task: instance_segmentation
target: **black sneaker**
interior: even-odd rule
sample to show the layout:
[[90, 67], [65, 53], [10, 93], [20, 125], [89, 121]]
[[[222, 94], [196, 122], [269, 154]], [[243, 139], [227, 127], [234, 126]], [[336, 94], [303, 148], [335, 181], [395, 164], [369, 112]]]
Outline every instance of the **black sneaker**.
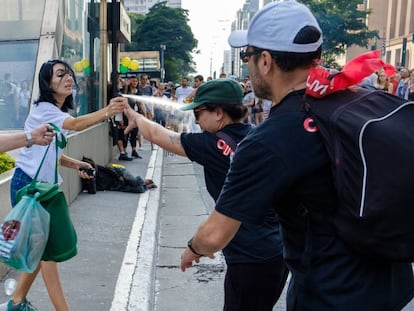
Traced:
[[131, 156], [132, 154], [132, 157], [141, 159], [142, 157], [138, 154], [136, 150], [133, 150]]
[[129, 157], [127, 153], [121, 153], [118, 159], [118, 160], [123, 161], [131, 161], [134, 159], [130, 157]]

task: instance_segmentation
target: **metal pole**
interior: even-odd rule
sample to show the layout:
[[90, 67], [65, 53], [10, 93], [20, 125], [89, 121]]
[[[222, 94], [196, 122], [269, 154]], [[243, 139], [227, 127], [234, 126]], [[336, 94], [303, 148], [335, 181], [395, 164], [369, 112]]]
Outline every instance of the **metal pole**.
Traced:
[[112, 0], [111, 5], [111, 18], [112, 16], [111, 26], [112, 58], [112, 71], [111, 75], [112, 87], [112, 95], [114, 98], [119, 91], [118, 88], [118, 83], [117, 62], [117, 22], [116, 24], [117, 18], [119, 18], [116, 13], [116, 0]]
[[107, 30], [111, 25], [107, 25], [107, 0], [102, 0], [100, 3], [100, 19], [99, 23], [100, 27], [100, 65], [101, 71], [99, 77], [99, 84], [101, 88], [100, 96], [101, 102], [105, 104], [102, 105], [106, 105], [108, 98], [108, 48], [107, 50], [108, 45], [108, 41]]
[[166, 48], [166, 45], [162, 44], [160, 46], [160, 54], [161, 70], [160, 75], [161, 81], [163, 84], [165, 76], [165, 71], [164, 56], [164, 52]]
[[401, 63], [401, 67], [405, 67], [406, 63], [406, 59], [407, 43], [407, 38], [403, 38], [402, 46]]

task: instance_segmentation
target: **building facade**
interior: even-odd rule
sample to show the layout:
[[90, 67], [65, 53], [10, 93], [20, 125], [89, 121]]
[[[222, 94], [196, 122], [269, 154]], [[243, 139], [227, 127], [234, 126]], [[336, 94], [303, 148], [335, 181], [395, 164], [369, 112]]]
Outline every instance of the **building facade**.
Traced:
[[128, 0], [124, 0], [124, 4], [127, 11], [127, 12], [132, 13], [142, 14], [144, 15], [148, 13], [150, 8], [154, 5], [161, 2], [167, 2], [167, 6], [171, 7], [172, 8], [181, 8], [181, 0]]
[[[246, 0], [243, 6], [240, 10], [236, 12], [236, 17], [231, 26], [231, 31], [238, 30], [242, 30], [247, 29], [250, 21], [254, 14], [258, 11], [260, 7], [264, 5], [263, 1], [255, 0]], [[231, 48], [230, 53], [230, 64], [227, 66], [231, 68], [230, 74], [241, 78], [248, 75], [247, 65], [241, 62], [239, 55], [240, 49]]]
[[56, 58], [64, 60], [74, 68], [79, 87], [74, 90], [76, 109], [70, 113], [74, 115], [80, 115], [97, 110], [106, 105], [106, 96], [107, 86], [112, 68], [113, 60], [117, 61], [112, 55], [117, 52], [118, 42], [127, 42], [130, 31], [130, 22], [121, 2], [114, 0], [114, 13], [119, 15], [113, 20], [117, 27], [114, 47], [110, 41], [114, 36], [106, 30], [112, 27], [108, 23], [108, 16], [112, 16], [111, 6], [112, 2], [93, 0], [0, 0], [0, 60], [0, 130], [22, 128], [31, 103], [38, 97], [38, 86], [37, 77], [40, 67], [45, 61]]
[[365, 0], [362, 4], [364, 8], [368, 8], [372, 10], [372, 14], [367, 17], [367, 25], [370, 30], [378, 30], [380, 39], [371, 41], [368, 48], [355, 47], [353, 46], [348, 49], [344, 60], [348, 61], [358, 55], [370, 49], [381, 49], [383, 60], [388, 63], [398, 68], [403, 67], [414, 70], [414, 0]]

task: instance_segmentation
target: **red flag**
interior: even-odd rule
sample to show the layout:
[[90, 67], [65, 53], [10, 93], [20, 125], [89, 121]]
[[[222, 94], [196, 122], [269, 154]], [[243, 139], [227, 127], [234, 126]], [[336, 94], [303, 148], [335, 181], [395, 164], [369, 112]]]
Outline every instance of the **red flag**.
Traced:
[[327, 69], [319, 67], [315, 67], [311, 68], [309, 74], [307, 82], [306, 94], [308, 94], [313, 97], [320, 98], [332, 93], [345, 89], [362, 81], [366, 77], [382, 68], [383, 68], [388, 76], [390, 76], [396, 72], [395, 68], [389, 64], [385, 64], [381, 59], [379, 50], [375, 50], [360, 55], [348, 62], [340, 72], [333, 72]]

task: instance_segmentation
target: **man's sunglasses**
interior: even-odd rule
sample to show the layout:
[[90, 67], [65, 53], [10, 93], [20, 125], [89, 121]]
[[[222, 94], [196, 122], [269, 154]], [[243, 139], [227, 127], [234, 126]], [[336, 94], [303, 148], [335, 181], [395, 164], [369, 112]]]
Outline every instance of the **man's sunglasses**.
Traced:
[[256, 49], [252, 51], [241, 51], [240, 54], [240, 60], [241, 58], [242, 62], [247, 63], [249, 61], [250, 57], [256, 55], [260, 55], [260, 53], [264, 50], [258, 49]]

